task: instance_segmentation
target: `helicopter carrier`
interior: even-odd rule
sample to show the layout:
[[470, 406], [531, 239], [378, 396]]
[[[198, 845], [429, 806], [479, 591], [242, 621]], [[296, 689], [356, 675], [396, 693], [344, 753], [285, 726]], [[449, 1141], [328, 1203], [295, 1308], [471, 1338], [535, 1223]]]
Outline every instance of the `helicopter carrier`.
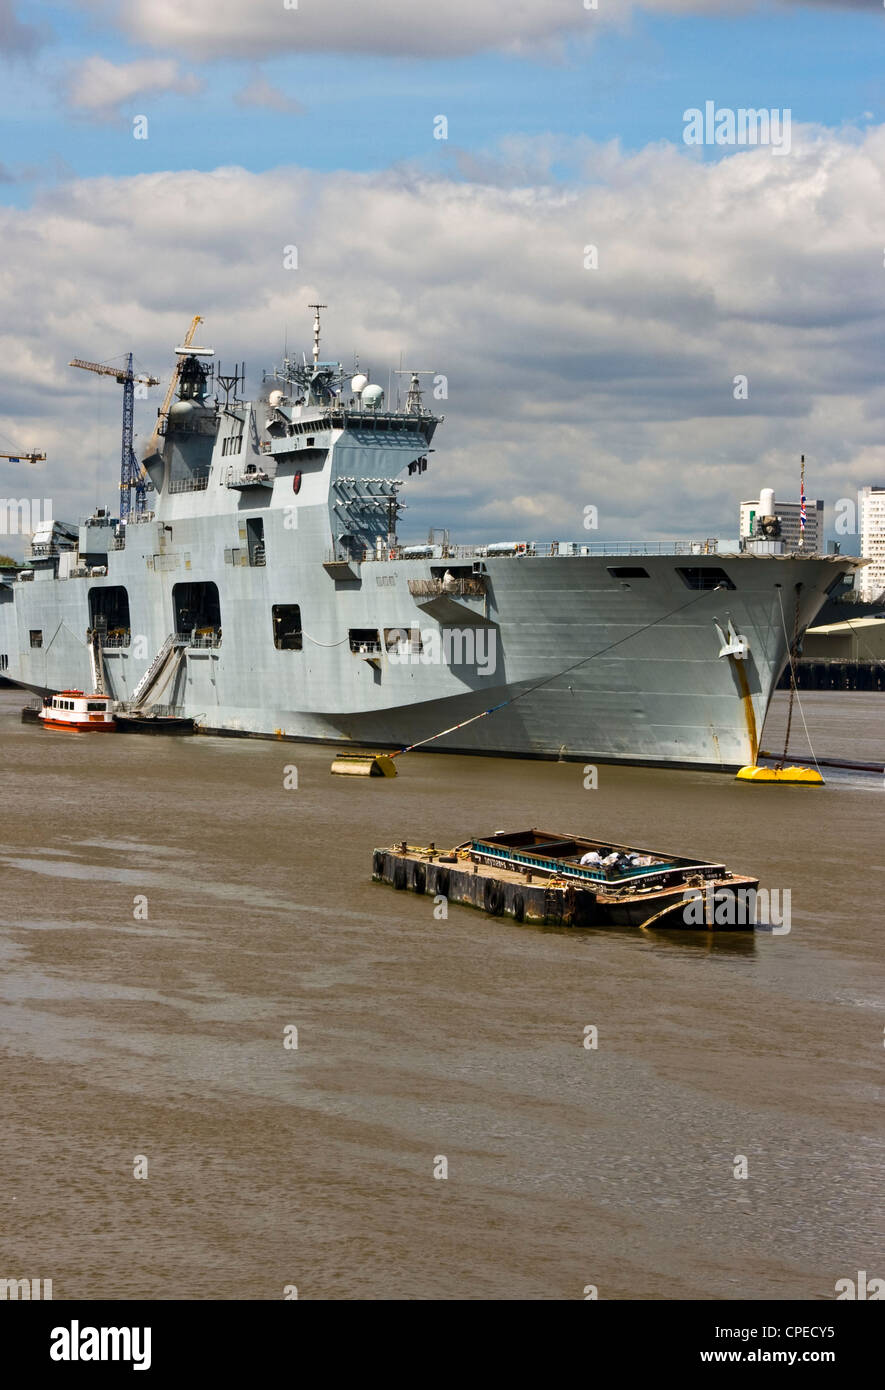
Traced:
[[856, 560], [792, 552], [772, 538], [736, 553], [720, 553], [714, 541], [612, 545], [590, 540], [542, 545], [520, 540], [458, 546], [435, 533], [426, 545], [402, 545], [397, 533], [403, 487], [420, 486], [441, 420], [427, 404], [416, 372], [402, 406], [364, 376], [321, 359], [318, 309], [312, 353], [268, 372], [254, 400], [240, 399], [244, 377], [213, 372], [211, 349], [179, 348], [175, 396], [135, 474], [137, 505], [120, 519], [101, 511], [73, 525], [54, 520], [35, 530], [27, 563], [14, 582], [0, 582], [0, 674], [41, 696], [72, 688], [109, 694], [121, 710], [193, 718], [201, 732], [400, 748], [453, 729], [430, 746], [435, 751], [683, 766], [731, 771], [753, 761], [771, 695], [787, 663], [790, 647]]

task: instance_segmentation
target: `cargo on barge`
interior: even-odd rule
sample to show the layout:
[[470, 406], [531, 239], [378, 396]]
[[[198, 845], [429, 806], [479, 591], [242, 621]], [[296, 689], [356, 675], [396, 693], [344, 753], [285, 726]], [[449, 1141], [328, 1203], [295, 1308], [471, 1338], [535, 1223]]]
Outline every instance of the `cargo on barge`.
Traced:
[[520, 922], [581, 927], [630, 927], [715, 930], [754, 930], [759, 879], [730, 872], [724, 864], [533, 829], [473, 838], [447, 852], [400, 842], [391, 848], [376, 848], [373, 854], [373, 879], [403, 890], [443, 897], [451, 902], [478, 908], [493, 916], [509, 916]]

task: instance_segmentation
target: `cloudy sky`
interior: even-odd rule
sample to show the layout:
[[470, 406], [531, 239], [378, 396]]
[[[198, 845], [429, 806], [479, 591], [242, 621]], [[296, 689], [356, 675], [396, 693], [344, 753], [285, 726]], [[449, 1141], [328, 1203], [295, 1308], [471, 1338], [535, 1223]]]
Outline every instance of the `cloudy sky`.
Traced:
[[[796, 498], [799, 454], [808, 455], [808, 492], [832, 505], [867, 482], [885, 482], [885, 8], [875, 0], [595, 0], [257, 0], [0, 0], [0, 449], [42, 447], [50, 458], [36, 470], [0, 461], [0, 496], [48, 496], [63, 519], [116, 500], [121, 394], [115, 383], [67, 368], [72, 355], [116, 363], [131, 348], [141, 368], [167, 380], [174, 348], [196, 311], [223, 364], [245, 358], [251, 386], [289, 345], [309, 347], [312, 299], [326, 302], [324, 354], [360, 363], [384, 386], [400, 363], [444, 373], [450, 385], [430, 470], [405, 491], [404, 539], [447, 524], [458, 539], [578, 538], [588, 504], [599, 508], [599, 540], [737, 535], [738, 502], [770, 484], [782, 501]], [[790, 139], [781, 145], [685, 144], [685, 112], [713, 101], [715, 111], [788, 110]], [[139, 408], [137, 428], [147, 436], [163, 388]]]

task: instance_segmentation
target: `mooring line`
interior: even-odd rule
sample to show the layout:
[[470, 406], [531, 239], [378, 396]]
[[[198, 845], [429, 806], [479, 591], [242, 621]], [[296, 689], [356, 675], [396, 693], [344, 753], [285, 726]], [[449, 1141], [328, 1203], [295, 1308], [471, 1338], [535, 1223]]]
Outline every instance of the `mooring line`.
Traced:
[[514, 696], [447, 729], [393, 752], [389, 756], [394, 758], [447, 735], [516, 702], [555, 680], [567, 674], [599, 656], [617, 647], [675, 615], [683, 611], [708, 595], [724, 587], [721, 583], [710, 590], [703, 590], [694, 598], [667, 613], [559, 671]]
[[[792, 709], [792, 700], [794, 695], [799, 709], [812, 758], [819, 775], [822, 777], [821, 769], [814, 751], [798, 690], [793, 653], [786, 628], [781, 589], [778, 585], [777, 591], [784, 635], [787, 648], [791, 679], [790, 704], [790, 713]], [[790, 723], [788, 719], [787, 736], [781, 766], [786, 762]], [[797, 593], [797, 627], [798, 621], [799, 598]]]

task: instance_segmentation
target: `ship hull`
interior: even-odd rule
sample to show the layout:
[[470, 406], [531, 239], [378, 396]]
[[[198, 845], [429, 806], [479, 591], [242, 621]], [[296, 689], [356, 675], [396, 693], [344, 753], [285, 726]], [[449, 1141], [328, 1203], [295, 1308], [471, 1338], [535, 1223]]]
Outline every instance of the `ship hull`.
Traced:
[[[421, 600], [420, 591], [439, 582], [429, 561], [382, 560], [353, 565], [343, 580], [326, 572], [318, 546], [303, 536], [303, 559], [286, 559], [288, 541], [266, 512], [267, 561], [259, 567], [218, 564], [223, 517], [192, 518], [175, 548], [152, 525], [130, 526], [125, 549], [111, 554], [107, 577], [32, 580], [0, 591], [0, 652], [7, 657], [5, 675], [40, 694], [91, 681], [87, 641], [95, 590], [125, 587], [131, 611], [131, 642], [104, 651], [106, 688], [118, 701], [131, 701], [139, 681], [175, 625], [176, 586], [196, 580], [216, 585], [222, 614], [218, 644], [187, 646], [163, 702], [167, 709], [212, 733], [382, 747], [416, 744], [454, 725], [466, 725], [426, 746], [440, 752], [659, 765], [732, 771], [754, 760], [768, 703], [787, 660], [787, 632], [810, 625], [847, 563], [812, 557], [706, 556], [690, 564], [725, 571], [734, 589], [695, 592], [686, 584], [684, 555], [642, 556], [643, 578], [617, 579], [617, 556], [477, 558], [485, 589], [482, 601]], [[274, 644], [270, 613], [275, 602], [300, 599], [303, 630], [300, 650], [278, 650]], [[431, 637], [457, 627], [475, 642], [468, 663], [432, 649]], [[424, 633], [424, 649], [399, 659], [387, 650], [383, 634], [396, 627]], [[348, 634], [369, 629], [379, 632], [380, 651], [354, 651]], [[747, 640], [746, 656], [720, 655], [728, 626]]]

